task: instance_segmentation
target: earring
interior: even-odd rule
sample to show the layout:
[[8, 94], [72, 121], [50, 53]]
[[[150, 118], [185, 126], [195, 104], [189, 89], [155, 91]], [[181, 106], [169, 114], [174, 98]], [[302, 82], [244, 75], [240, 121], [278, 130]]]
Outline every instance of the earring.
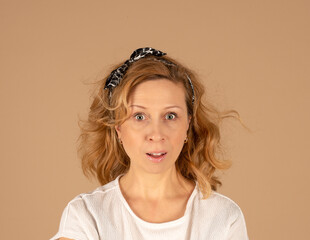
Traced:
[[186, 137], [186, 140], [185, 138], [184, 143], [187, 143], [188, 141], [188, 137]]
[[122, 145], [123, 144], [121, 138], [118, 138], [119, 143]]

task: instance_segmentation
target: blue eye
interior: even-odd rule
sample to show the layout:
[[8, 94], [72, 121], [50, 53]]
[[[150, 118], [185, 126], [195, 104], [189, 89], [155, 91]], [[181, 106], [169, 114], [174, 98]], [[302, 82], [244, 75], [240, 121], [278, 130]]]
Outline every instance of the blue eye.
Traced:
[[172, 112], [170, 114], [169, 112], [166, 116], [166, 119], [169, 120], [175, 120], [173, 119], [177, 118], [177, 114]]

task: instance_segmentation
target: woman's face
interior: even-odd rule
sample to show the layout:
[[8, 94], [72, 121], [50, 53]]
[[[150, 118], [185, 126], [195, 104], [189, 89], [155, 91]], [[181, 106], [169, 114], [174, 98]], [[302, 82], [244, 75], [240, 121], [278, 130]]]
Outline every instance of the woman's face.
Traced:
[[157, 79], [144, 82], [136, 86], [129, 99], [130, 113], [130, 118], [121, 125], [115, 128], [126, 152], [130, 159], [131, 163], [130, 168], [136, 172], [144, 171], [150, 173], [159, 173], [167, 171], [173, 167], [183, 147], [186, 138], [190, 120], [187, 113], [184, 88], [182, 84], [177, 84], [165, 79]]

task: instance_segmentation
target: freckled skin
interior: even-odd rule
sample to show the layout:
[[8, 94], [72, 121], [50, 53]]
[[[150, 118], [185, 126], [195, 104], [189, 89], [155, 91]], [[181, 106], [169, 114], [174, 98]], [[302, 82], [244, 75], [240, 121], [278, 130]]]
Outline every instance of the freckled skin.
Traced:
[[[134, 105], [138, 105], [146, 108], [142, 108], [135, 106], [130, 108], [131, 112], [131, 117], [120, 126], [115, 128], [123, 143], [123, 146], [131, 161], [130, 170], [135, 172], [135, 174], [143, 173], [160, 173], [168, 171], [175, 167], [175, 163], [183, 147], [189, 125], [190, 119], [187, 114], [185, 98], [185, 91], [183, 85], [174, 83], [166, 79], [157, 79], [144, 82], [138, 85], [132, 93], [129, 99], [129, 106]], [[147, 159], [146, 152], [165, 150], [167, 154], [164, 160], [159, 163], [154, 163]], [[177, 106], [179, 107], [167, 108], [170, 106]]]

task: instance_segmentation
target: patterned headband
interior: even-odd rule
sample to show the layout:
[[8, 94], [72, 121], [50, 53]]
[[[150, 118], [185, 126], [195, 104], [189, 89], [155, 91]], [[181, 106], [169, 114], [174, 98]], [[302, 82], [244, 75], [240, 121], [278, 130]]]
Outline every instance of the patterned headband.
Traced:
[[[104, 89], [109, 89], [110, 94], [109, 97], [111, 98], [112, 91], [115, 87], [119, 85], [120, 82], [123, 78], [130, 65], [134, 62], [149, 55], [154, 55], [152, 56], [160, 57], [166, 55], [166, 53], [164, 53], [158, 50], [148, 47], [144, 48], [140, 48], [136, 50], [131, 54], [130, 59], [125, 61], [123, 65], [112, 71], [108, 78], [107, 78]], [[194, 104], [195, 98], [194, 92], [194, 88], [191, 80], [189, 76], [186, 74], [188, 80], [190, 84], [192, 91], [192, 104]], [[158, 58], [159, 59], [154, 59], [160, 61], [167, 65], [171, 65], [175, 66], [175, 64], [168, 61], [167, 60]]]

